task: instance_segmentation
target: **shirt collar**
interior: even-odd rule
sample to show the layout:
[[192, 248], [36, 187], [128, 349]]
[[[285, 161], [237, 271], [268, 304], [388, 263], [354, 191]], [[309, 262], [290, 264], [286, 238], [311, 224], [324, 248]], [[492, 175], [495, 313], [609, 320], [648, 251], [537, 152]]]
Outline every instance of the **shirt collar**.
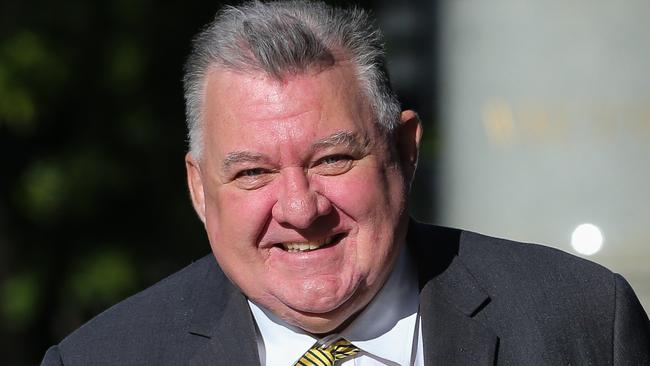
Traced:
[[292, 365], [315, 343], [317, 339], [298, 327], [293, 326], [285, 322], [267, 310], [248, 300], [249, 306], [254, 317], [263, 342], [259, 348], [262, 359], [262, 365]]
[[385, 284], [376, 296], [357, 318], [345, 329], [341, 332], [342, 336], [366, 352], [379, 358], [395, 362], [400, 365], [408, 365], [410, 361], [419, 304], [417, 278], [415, 270], [407, 249], [403, 248], [393, 271]]
[[[416, 274], [407, 250], [402, 248], [396, 264], [386, 283], [370, 303], [347, 328], [343, 330], [340, 334], [370, 356], [404, 365], [410, 362], [418, 308], [418, 291]], [[248, 300], [248, 302], [260, 332], [264, 347], [260, 349], [264, 356], [263, 364], [270, 365], [292, 364], [297, 360], [316, 342], [317, 338], [297, 327], [291, 326], [267, 310]]]

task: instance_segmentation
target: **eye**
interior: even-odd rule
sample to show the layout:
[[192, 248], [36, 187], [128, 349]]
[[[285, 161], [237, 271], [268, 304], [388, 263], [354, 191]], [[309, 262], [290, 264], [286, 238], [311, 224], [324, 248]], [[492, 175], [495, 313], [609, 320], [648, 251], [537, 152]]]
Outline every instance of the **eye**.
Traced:
[[342, 154], [337, 154], [333, 155], [329, 155], [322, 158], [317, 161], [311, 169], [318, 174], [325, 175], [337, 175], [342, 174], [346, 172], [352, 168], [352, 164], [354, 160], [351, 156]]
[[273, 177], [273, 171], [265, 168], [250, 168], [238, 171], [234, 177], [233, 180], [237, 187], [247, 190], [252, 190], [260, 188], [269, 182]]
[[253, 169], [248, 169], [238, 172], [237, 177], [236, 175], [237, 178], [242, 177], [256, 177], [261, 175], [265, 173], [266, 171], [265, 169], [261, 168], [251, 168]]
[[347, 156], [343, 155], [333, 155], [322, 158], [320, 161], [325, 164], [335, 164], [351, 160], [351, 158]]

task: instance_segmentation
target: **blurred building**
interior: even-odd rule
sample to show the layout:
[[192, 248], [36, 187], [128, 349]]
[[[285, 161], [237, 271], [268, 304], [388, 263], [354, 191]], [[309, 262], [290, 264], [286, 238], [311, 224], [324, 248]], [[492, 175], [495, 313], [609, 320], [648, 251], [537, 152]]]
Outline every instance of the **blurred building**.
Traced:
[[650, 310], [650, 131], [650, 26], [645, 17], [650, 13], [650, 3], [642, 0], [631, 0], [623, 3], [612, 0], [574, 1], [504, 0], [472, 1], [442, 1], [438, 9], [440, 66], [438, 79], [441, 141], [439, 175], [433, 178], [439, 186], [437, 221], [443, 224], [522, 241], [543, 243], [588, 258], [624, 275], [636, 291], [646, 309]]

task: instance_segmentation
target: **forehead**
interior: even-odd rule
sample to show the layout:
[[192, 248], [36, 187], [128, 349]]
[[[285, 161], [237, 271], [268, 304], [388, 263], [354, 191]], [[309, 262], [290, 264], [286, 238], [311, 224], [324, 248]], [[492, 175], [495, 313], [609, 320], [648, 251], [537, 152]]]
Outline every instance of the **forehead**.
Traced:
[[214, 68], [206, 75], [205, 98], [203, 112], [205, 128], [211, 130], [219, 129], [219, 140], [231, 133], [236, 134], [253, 131], [261, 133], [272, 128], [276, 133], [314, 130], [342, 128], [366, 128], [374, 125], [365, 123], [372, 120], [369, 105], [361, 93], [352, 68], [344, 65], [340, 65], [322, 70], [312, 70], [301, 74], [288, 76], [281, 81], [262, 73], [243, 73]]

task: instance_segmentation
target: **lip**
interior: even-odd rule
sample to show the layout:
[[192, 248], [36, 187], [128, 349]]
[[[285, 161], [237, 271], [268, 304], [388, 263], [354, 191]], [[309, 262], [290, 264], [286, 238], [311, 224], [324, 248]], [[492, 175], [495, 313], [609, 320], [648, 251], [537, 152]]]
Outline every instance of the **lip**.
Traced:
[[324, 235], [309, 235], [301, 236], [291, 235], [283, 236], [277, 235], [277, 238], [268, 238], [259, 244], [259, 249], [267, 249], [276, 248], [284, 250], [282, 243], [310, 243], [321, 242], [332, 237], [332, 242], [317, 249], [322, 249], [336, 244], [341, 241], [341, 239], [348, 235], [348, 231], [340, 230]]
[[323, 265], [323, 261], [331, 262], [334, 258], [338, 258], [343, 252], [342, 244], [344, 245], [348, 237], [347, 233], [341, 233], [333, 235], [334, 239], [332, 242], [317, 249], [306, 251], [297, 251], [291, 252], [284, 249], [281, 244], [276, 244], [269, 248], [270, 257], [280, 261], [286, 265], [292, 265], [301, 266], [316, 260], [319, 267]]
[[[310, 252], [316, 250], [324, 249], [328, 247], [333, 246], [337, 244], [342, 240], [345, 235], [341, 233], [342, 234], [337, 234], [330, 236], [328, 236], [324, 239], [313, 241], [285, 242], [276, 244], [273, 246], [291, 253], [299, 253]], [[299, 250], [297, 251], [288, 250], [285, 245], [289, 243], [310, 244], [314, 244], [318, 246], [318, 247], [310, 250], [302, 251]]]

